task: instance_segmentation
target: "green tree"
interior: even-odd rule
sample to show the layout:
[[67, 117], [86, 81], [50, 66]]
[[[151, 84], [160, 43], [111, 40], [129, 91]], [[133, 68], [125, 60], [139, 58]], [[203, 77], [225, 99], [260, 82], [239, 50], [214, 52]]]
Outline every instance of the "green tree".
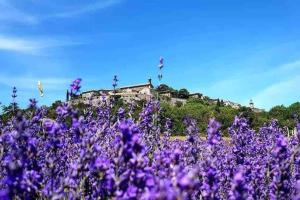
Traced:
[[168, 85], [164, 84], [161, 84], [156, 88], [157, 92], [161, 92], [170, 91], [170, 87]]
[[299, 118], [300, 116], [300, 102], [296, 102], [296, 103], [291, 104], [287, 109], [288, 114], [290, 118], [295, 118], [295, 117]]
[[187, 89], [183, 88], [184, 89], [180, 89], [178, 92], [178, 97], [181, 98], [188, 98], [189, 97], [189, 93]]

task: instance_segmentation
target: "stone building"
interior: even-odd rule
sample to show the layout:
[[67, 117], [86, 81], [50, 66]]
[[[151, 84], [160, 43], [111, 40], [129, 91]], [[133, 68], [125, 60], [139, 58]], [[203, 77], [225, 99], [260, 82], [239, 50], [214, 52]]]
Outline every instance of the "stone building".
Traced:
[[204, 98], [203, 94], [197, 93], [192, 93], [188, 95], [190, 96], [188, 97], [200, 99], [204, 99]]
[[153, 87], [151, 81], [148, 82], [148, 83], [132, 85], [130, 86], [124, 86], [117, 89], [115, 95], [120, 96], [125, 102], [129, 102], [133, 100], [150, 100], [153, 96], [153, 91], [152, 93]]
[[241, 104], [236, 103], [228, 100], [223, 100], [223, 104], [226, 106], [229, 106], [235, 109], [237, 109], [241, 108]]
[[130, 102], [136, 100], [136, 101], [143, 100], [150, 100], [153, 96], [153, 86], [151, 82], [151, 78], [147, 83], [133, 85], [127, 86], [123, 86], [119, 88], [116, 88], [116, 90], [110, 89], [106, 90], [108, 89], [92, 90], [83, 92], [79, 95], [75, 97], [72, 97], [70, 101], [74, 104], [82, 103], [87, 104], [93, 104], [91, 105], [96, 106], [98, 105], [105, 100], [105, 101], [109, 101], [113, 97], [115, 96], [122, 99], [125, 102]]

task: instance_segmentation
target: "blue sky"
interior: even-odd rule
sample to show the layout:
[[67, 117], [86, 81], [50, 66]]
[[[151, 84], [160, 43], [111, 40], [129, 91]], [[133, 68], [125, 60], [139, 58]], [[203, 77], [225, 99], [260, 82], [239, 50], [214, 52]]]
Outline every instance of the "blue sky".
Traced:
[[[113, 75], [117, 74], [120, 80], [119, 84], [123, 85], [146, 82], [150, 76], [157, 86], [157, 66], [160, 55], [165, 58], [164, 77], [162, 82], [179, 89], [184, 87], [193, 92], [200, 92], [211, 97], [227, 99], [246, 105], [251, 97], [257, 107], [268, 109], [275, 105], [281, 104], [288, 105], [299, 100], [300, 62], [300, 2], [296, 0], [190, 0], [184, 1], [174, 0], [170, 1], [154, 0], [149, 1], [133, 0], [58, 0], [0, 0], [0, 102], [6, 104], [11, 101], [11, 92], [13, 85], [18, 88], [18, 102], [23, 106], [27, 105], [28, 99], [34, 97], [42, 104], [49, 104], [57, 99], [63, 99], [71, 81], [80, 76], [83, 80], [82, 90], [105, 88], [111, 88]], [[42, 81], [46, 96], [40, 99], [37, 88], [37, 80]]]

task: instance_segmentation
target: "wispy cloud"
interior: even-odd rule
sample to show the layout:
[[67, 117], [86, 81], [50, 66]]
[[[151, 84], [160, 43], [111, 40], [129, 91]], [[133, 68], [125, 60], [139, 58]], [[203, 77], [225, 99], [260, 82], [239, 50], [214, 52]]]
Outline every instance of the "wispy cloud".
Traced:
[[[21, 90], [28, 91], [37, 90], [37, 81], [41, 81], [42, 84], [44, 89], [48, 91], [60, 91], [64, 92], [67, 88], [68, 89], [71, 83], [74, 79], [74, 77], [42, 77], [34, 75], [23, 76], [17, 75], [19, 76], [15, 76], [4, 74], [0, 74], [0, 85], [11, 87], [15, 86]], [[98, 79], [92, 78], [88, 78], [90, 79], [85, 79], [83, 80], [84, 84], [88, 84], [88, 85], [97, 83]]]
[[300, 79], [300, 75], [299, 71], [300, 67], [300, 60], [295, 60], [295, 61], [282, 64], [270, 70], [268, 70], [261, 74], [261, 78], [266, 78], [270, 79], [275, 78], [279, 80], [273, 82], [267, 85], [266, 87], [259, 91], [254, 95], [253, 99], [258, 106], [265, 107], [268, 109], [273, 106], [283, 104], [292, 103], [299, 100], [299, 96], [297, 92]]
[[300, 76], [295, 76], [295, 77], [276, 83], [270, 85], [261, 91], [257, 93], [257, 95], [253, 97], [254, 100], [258, 106], [263, 106], [268, 108], [268, 109], [275, 105], [280, 105], [287, 102], [287, 97], [289, 102], [288, 103], [292, 103], [298, 100], [299, 100], [298, 90], [299, 88]]
[[38, 42], [34, 41], [16, 38], [13, 38], [4, 36], [0, 36], [0, 50], [14, 51], [17, 52], [29, 54], [35, 54], [40, 51], [42, 47]]
[[39, 20], [38, 19], [37, 17], [19, 9], [18, 9], [9, 2], [10, 1], [4, 0], [0, 0], [0, 22], [5, 23], [13, 23], [32, 24], [37, 24]]
[[[113, 6], [119, 4], [124, 0], [99, 0], [95, 2], [82, 4], [75, 7], [71, 7], [65, 6], [61, 4], [54, 9], [49, 9], [45, 7], [41, 7], [45, 12], [44, 14], [38, 13], [28, 12], [25, 8], [17, 7], [12, 1], [4, 0], [0, 0], [0, 22], [10, 25], [17, 23], [26, 24], [32, 25], [42, 23], [40, 22], [58, 18], [71, 18], [77, 16], [96, 12]], [[32, 2], [26, 3], [30, 4], [34, 6], [40, 5]]]
[[[57, 77], [46, 77], [44, 78], [32, 76], [23, 77], [17, 76], [10, 76], [12, 75], [7, 76], [4, 74], [0, 74], [0, 85], [2, 89], [2, 94], [1, 102], [5, 105], [9, 104], [11, 100], [10, 96], [13, 86], [17, 87], [18, 93], [17, 101], [24, 109], [28, 104], [28, 99], [35, 98], [39, 101], [39, 105], [49, 105], [57, 100], [64, 100], [66, 88], [67, 90], [72, 79], [71, 78]], [[40, 97], [38, 87], [36, 82], [41, 81], [43, 86], [44, 92], [44, 97]]]
[[297, 72], [300, 68], [300, 60], [295, 60], [297, 61], [287, 63], [285, 64], [280, 65], [279, 67], [274, 69], [273, 72], [279, 74], [285, 73], [289, 73], [294, 71], [297, 70]]
[[214, 83], [214, 84], [210, 86], [210, 90], [215, 92], [217, 91], [221, 94], [226, 96], [228, 95], [232, 95], [235, 91], [239, 89], [240, 86], [239, 85], [241, 81], [241, 79], [239, 78], [231, 78], [229, 79], [224, 79]]
[[50, 77], [46, 78], [34, 77], [14, 77], [2, 75], [0, 75], [0, 84], [10, 87], [16, 86], [18, 89], [28, 91], [37, 90], [37, 81], [41, 81], [45, 90], [48, 91], [61, 91], [63, 87], [64, 88], [68, 88], [69, 83], [73, 79], [69, 78], [56, 78]]
[[244, 105], [248, 104], [250, 98], [254, 98], [253, 99], [257, 107], [267, 108], [268, 109], [278, 104], [282, 104], [287, 102], [287, 100], [293, 100], [297, 101], [296, 96], [300, 96], [295, 92], [295, 88], [299, 83], [300, 79], [300, 75], [299, 71], [300, 67], [300, 60], [294, 60], [294, 61], [281, 64], [273, 67], [274, 68], [264, 66], [265, 70], [257, 69], [260, 71], [254, 71], [246, 73], [237, 72], [223, 79], [221, 79], [215, 82], [210, 86], [209, 85], [208, 91], [218, 97], [230, 98], [235, 97], [240, 99], [240, 103]]
[[63, 38], [58, 39], [42, 38], [33, 39], [12, 37], [8, 36], [4, 36], [0, 35], [0, 50], [11, 51], [26, 54], [39, 54], [44, 53], [44, 50], [47, 49], [57, 47], [67, 46], [80, 45], [84, 44], [83, 42], [79, 42], [73, 41]]
[[96, 11], [108, 8], [118, 4], [122, 2], [122, 0], [103, 0], [92, 3], [80, 6], [81, 7], [74, 8], [64, 11], [53, 14], [48, 17], [52, 18], [50, 17], [63, 18], [68, 18], [73, 17], [84, 14], [96, 12]]

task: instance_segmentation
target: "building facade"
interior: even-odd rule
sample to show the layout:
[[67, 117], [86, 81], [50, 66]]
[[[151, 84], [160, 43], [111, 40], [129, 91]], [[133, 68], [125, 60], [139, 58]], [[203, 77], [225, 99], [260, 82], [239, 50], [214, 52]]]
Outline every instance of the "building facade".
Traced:
[[77, 104], [81, 103], [96, 106], [100, 104], [104, 101], [109, 102], [113, 97], [117, 97], [128, 103], [132, 101], [149, 100], [154, 97], [153, 96], [153, 86], [151, 82], [151, 80], [150, 79], [148, 83], [132, 85], [130, 86], [124, 86], [119, 88], [106, 90], [105, 89], [95, 90], [86, 91], [75, 97], [72, 97], [70, 101], [73, 104]]

